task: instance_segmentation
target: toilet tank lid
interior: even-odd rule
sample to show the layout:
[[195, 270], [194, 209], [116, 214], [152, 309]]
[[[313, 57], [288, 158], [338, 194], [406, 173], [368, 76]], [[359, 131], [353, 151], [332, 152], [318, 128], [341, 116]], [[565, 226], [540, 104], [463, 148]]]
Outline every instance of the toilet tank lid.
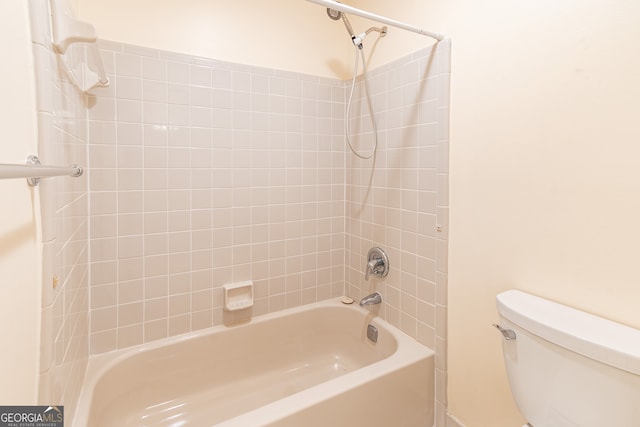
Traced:
[[509, 290], [496, 296], [498, 313], [504, 318], [525, 330], [555, 344], [574, 352], [625, 371], [640, 375], [640, 330], [636, 329], [554, 302], [517, 290]]

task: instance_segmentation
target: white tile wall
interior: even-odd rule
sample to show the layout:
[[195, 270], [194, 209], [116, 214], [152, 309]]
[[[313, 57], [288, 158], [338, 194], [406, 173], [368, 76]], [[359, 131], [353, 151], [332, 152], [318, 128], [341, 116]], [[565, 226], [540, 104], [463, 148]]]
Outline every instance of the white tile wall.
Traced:
[[222, 309], [222, 284], [254, 279], [256, 301], [253, 309], [239, 316], [257, 315], [341, 295], [344, 291], [344, 203], [345, 159], [342, 144], [342, 115], [331, 114], [344, 106], [344, 84], [339, 81], [238, 65], [107, 42], [101, 43], [101, 51], [113, 86], [95, 91], [89, 114], [90, 152], [91, 214], [91, 353], [99, 353], [235, 320]]
[[[445, 425], [446, 391], [446, 310], [448, 215], [448, 119], [450, 67], [450, 42], [446, 40], [437, 45], [370, 72], [370, 85], [378, 127], [378, 149], [374, 160], [361, 160], [351, 154], [347, 166], [346, 230], [346, 273], [347, 293], [358, 299], [376, 290], [383, 294], [383, 305], [373, 308], [382, 317], [408, 334], [436, 351], [436, 377], [437, 425]], [[373, 134], [362, 78], [355, 90], [351, 125], [353, 145], [363, 154], [369, 153], [373, 144]], [[386, 278], [371, 277], [369, 281], [364, 280], [364, 266], [368, 250], [376, 246], [382, 247], [389, 255], [391, 270]]]
[[[88, 179], [84, 176], [79, 178], [60, 177], [42, 180], [35, 191], [40, 200], [42, 223], [43, 268], [42, 273], [42, 312], [39, 403], [43, 405], [64, 403], [67, 416], [72, 419], [84, 375], [88, 354], [88, 337], [89, 290]], [[87, 129], [87, 97], [70, 84], [52, 48], [48, 0], [30, 0], [29, 5], [31, 16], [33, 49], [36, 72], [38, 121], [38, 154], [42, 163], [58, 165], [78, 164], [86, 167], [88, 158]], [[80, 51], [73, 54], [84, 54]]]

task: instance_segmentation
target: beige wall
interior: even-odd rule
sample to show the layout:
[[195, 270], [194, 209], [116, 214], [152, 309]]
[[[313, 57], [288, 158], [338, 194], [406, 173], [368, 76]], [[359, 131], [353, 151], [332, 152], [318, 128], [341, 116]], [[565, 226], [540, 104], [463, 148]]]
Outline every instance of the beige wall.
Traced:
[[[512, 402], [503, 370], [499, 337], [489, 325], [496, 320], [494, 296], [509, 288], [520, 288], [639, 328], [640, 273], [636, 261], [640, 211], [640, 132], [636, 122], [640, 111], [640, 57], [636, 54], [640, 49], [640, 3], [625, 1], [572, 1], [561, 3], [546, 0], [532, 3], [465, 0], [430, 2], [415, 0], [386, 4], [382, 1], [359, 1], [352, 4], [446, 33], [453, 39], [451, 134], [449, 328], [449, 411], [468, 426], [510, 427], [522, 422]], [[393, 50], [379, 51], [378, 62], [413, 49], [394, 42]]]
[[[39, 352], [40, 297], [37, 264], [36, 228], [33, 213], [32, 193], [24, 180], [0, 180], [0, 193], [4, 199], [0, 222], [0, 339], [3, 349], [0, 354], [0, 404], [36, 404], [37, 388]], [[0, 72], [0, 125], [3, 131], [0, 141], [0, 163], [22, 163], [27, 155], [36, 151], [34, 82], [33, 81], [31, 48], [29, 35], [28, 12], [26, 2], [0, 2], [0, 38], [11, 43], [3, 43], [3, 65]]]
[[342, 76], [347, 72], [344, 65], [345, 50], [348, 40], [342, 24], [330, 20], [323, 9], [311, 3], [300, 0], [283, 0], [276, 2], [249, 0], [160, 0], [113, 0], [106, 6], [103, 0], [77, 0], [80, 18], [94, 24], [101, 38], [131, 44], [233, 62], [331, 77]]

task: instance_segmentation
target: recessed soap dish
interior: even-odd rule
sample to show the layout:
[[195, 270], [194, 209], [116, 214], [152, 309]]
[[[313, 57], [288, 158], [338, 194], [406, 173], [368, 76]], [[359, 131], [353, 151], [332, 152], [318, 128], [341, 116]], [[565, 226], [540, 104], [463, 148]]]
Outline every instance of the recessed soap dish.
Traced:
[[228, 311], [235, 311], [245, 309], [253, 306], [253, 281], [247, 281], [234, 284], [229, 284], [223, 285], [224, 293], [224, 309]]

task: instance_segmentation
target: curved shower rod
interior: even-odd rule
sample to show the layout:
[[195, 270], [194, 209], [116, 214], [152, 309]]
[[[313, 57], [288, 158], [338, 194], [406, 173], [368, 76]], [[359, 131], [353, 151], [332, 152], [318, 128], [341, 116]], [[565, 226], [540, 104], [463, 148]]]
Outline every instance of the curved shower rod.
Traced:
[[413, 32], [433, 38], [439, 41], [444, 39], [445, 35], [421, 29], [421, 28], [410, 25], [379, 15], [375, 14], [343, 4], [333, 0], [307, 0], [307, 1], [333, 9], [342, 12], [360, 16], [368, 19]]

